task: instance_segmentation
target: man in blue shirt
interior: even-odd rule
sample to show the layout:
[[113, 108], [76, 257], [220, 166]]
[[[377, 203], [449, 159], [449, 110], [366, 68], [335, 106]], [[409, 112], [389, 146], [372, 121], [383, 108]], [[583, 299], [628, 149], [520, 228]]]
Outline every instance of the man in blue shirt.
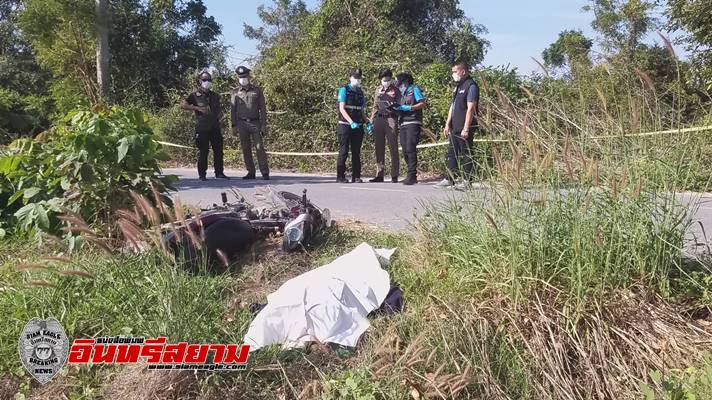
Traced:
[[352, 183], [361, 183], [361, 159], [360, 155], [364, 132], [364, 127], [370, 131], [371, 125], [365, 113], [366, 100], [363, 90], [361, 89], [362, 73], [359, 68], [351, 70], [349, 77], [349, 83], [340, 88], [338, 94], [339, 111], [338, 116], [337, 136], [339, 147], [339, 152], [337, 160], [337, 183], [348, 183], [345, 175], [346, 169], [346, 161], [350, 150], [352, 154]]
[[396, 78], [396, 83], [401, 92], [400, 105], [394, 109], [399, 112], [399, 121], [400, 139], [403, 150], [404, 159], [407, 165], [407, 177], [402, 183], [405, 185], [412, 185], [417, 183], [417, 146], [420, 139], [423, 116], [422, 110], [426, 107], [427, 101], [419, 87], [415, 85], [412, 75], [405, 73], [399, 73]]
[[472, 151], [474, 136], [478, 129], [478, 123], [477, 118], [480, 93], [478, 85], [469, 74], [469, 65], [464, 62], [456, 62], [452, 67], [452, 78], [457, 83], [453, 91], [451, 106], [444, 129], [444, 135], [449, 138], [447, 163], [449, 172], [449, 176], [435, 186], [442, 187], [453, 186], [456, 178], [461, 177], [463, 182], [458, 184], [456, 188], [464, 188], [469, 184], [474, 166], [472, 158]]

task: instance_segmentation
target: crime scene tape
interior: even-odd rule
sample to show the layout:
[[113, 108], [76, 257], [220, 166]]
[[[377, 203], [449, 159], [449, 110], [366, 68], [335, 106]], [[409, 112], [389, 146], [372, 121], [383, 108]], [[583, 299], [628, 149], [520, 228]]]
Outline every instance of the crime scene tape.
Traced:
[[[318, 153], [296, 152], [273, 152], [267, 151], [266, 153], [270, 155], [293, 156], [334, 156], [338, 155], [338, 152], [324, 152]], [[440, 142], [439, 143], [435, 143], [423, 144], [415, 147], [419, 149], [444, 146], [448, 145], [448, 142]], [[509, 142], [509, 139], [473, 139], [474, 142]], [[399, 146], [399, 151], [402, 151], [402, 147]]]
[[[598, 139], [607, 139], [627, 137], [641, 137], [665, 134], [684, 133], [691, 133], [707, 131], [712, 131], [712, 124], [708, 126], [678, 129], [630, 134], [599, 136], [592, 136], [588, 139], [600, 140]], [[267, 151], [266, 153], [270, 155], [289, 156], [336, 156], [339, 152], [273, 152]], [[512, 139], [493, 139], [475, 138], [473, 142], [507, 143]], [[447, 141], [443, 142], [424, 144], [415, 147], [419, 149], [444, 146], [449, 145]], [[187, 146], [161, 141], [154, 141], [157, 143], [168, 146], [187, 149], [194, 149], [194, 147]], [[402, 151], [402, 147], [399, 147], [399, 151]]]
[[712, 130], [712, 125], [707, 125], [709, 126], [698, 127], [679, 129], [675, 129], [660, 131], [649, 132], [632, 134], [612, 135], [608, 136], [593, 136], [589, 139], [604, 139], [626, 137], [638, 137], [659, 135], [663, 134], [682, 133], [692, 133], [704, 131], [708, 131]]
[[154, 142], [167, 146], [181, 148], [190, 149], [194, 149], [194, 147], [186, 146], [172, 143], [168, 142], [154, 140]]

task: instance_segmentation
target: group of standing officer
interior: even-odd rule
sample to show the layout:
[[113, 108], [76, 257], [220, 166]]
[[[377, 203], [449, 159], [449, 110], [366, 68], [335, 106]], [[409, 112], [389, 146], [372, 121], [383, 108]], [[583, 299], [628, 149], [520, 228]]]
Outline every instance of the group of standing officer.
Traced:
[[[251, 81], [250, 69], [240, 65], [236, 71], [238, 78], [238, 85], [231, 91], [231, 123], [235, 134], [239, 136], [247, 173], [242, 179], [251, 180], [256, 178], [256, 169], [252, 152], [253, 146], [257, 156], [258, 164], [263, 180], [269, 180], [269, 167], [263, 138], [267, 133], [267, 119], [265, 101], [262, 89]], [[208, 154], [211, 146], [213, 151], [215, 177], [221, 179], [231, 179], [223, 173], [223, 139], [221, 128], [222, 110], [220, 104], [220, 95], [211, 90], [212, 78], [208, 72], [201, 72], [198, 77], [199, 88], [180, 103], [182, 109], [194, 112], [196, 117], [195, 144], [198, 149], [198, 160], [197, 167], [200, 181], [207, 181], [207, 174]]]
[[391, 156], [391, 182], [398, 182], [399, 169], [398, 142], [398, 131], [402, 143], [404, 159], [407, 165], [407, 177], [402, 183], [409, 186], [417, 183], [417, 145], [420, 139], [421, 128], [423, 115], [422, 111], [428, 103], [419, 87], [414, 84], [413, 78], [410, 74], [402, 73], [394, 78], [391, 69], [384, 69], [379, 75], [381, 85], [376, 89], [371, 115], [368, 119], [365, 114], [366, 100], [362, 87], [362, 71], [357, 68], [350, 71], [349, 82], [339, 89], [338, 98], [339, 107], [337, 135], [339, 146], [339, 153], [337, 161], [337, 182], [344, 183], [348, 182], [345, 175], [347, 158], [350, 148], [352, 159], [352, 183], [361, 183], [361, 162], [360, 151], [365, 131], [374, 135], [378, 168], [376, 177], [369, 182], [383, 182], [385, 171], [385, 146], [387, 141]]
[[[385, 148], [387, 143], [391, 161], [390, 172], [391, 182], [398, 183], [400, 167], [398, 147], [399, 137], [403, 150], [403, 157], [407, 167], [407, 174], [402, 183], [409, 186], [417, 183], [417, 146], [420, 140], [423, 118], [423, 109], [427, 107], [427, 100], [409, 73], [401, 73], [394, 77], [390, 68], [379, 73], [380, 84], [375, 92], [370, 117], [366, 115], [366, 97], [362, 88], [362, 70], [355, 68], [349, 72], [349, 82], [338, 90], [338, 123], [337, 128], [338, 152], [336, 181], [340, 183], [362, 183], [361, 149], [365, 132], [374, 134], [377, 174], [370, 182], [385, 182]], [[448, 137], [447, 176], [437, 187], [465, 186], [469, 183], [473, 168], [472, 149], [478, 126], [477, 120], [479, 97], [479, 88], [469, 73], [469, 66], [462, 61], [452, 65], [452, 77], [455, 83], [444, 133]], [[233, 129], [240, 139], [247, 172], [243, 179], [256, 179], [256, 170], [252, 152], [254, 146], [262, 179], [269, 180], [269, 168], [263, 138], [267, 132], [267, 121], [264, 95], [260, 87], [251, 82], [249, 69], [241, 65], [237, 68], [238, 84], [231, 92], [231, 121]], [[223, 170], [223, 139], [220, 126], [222, 116], [219, 94], [210, 90], [212, 79], [208, 72], [202, 72], [198, 77], [199, 89], [188, 96], [180, 105], [184, 110], [193, 111], [196, 116], [195, 143], [199, 151], [197, 168], [200, 180], [207, 180], [206, 176], [209, 148], [213, 149], [215, 178], [228, 179]], [[351, 152], [352, 173], [350, 181], [346, 176], [346, 162]]]
[[[337, 165], [337, 182], [346, 183], [346, 161], [350, 149], [352, 158], [352, 177], [350, 182], [361, 182], [361, 146], [365, 131], [374, 135], [377, 167], [377, 175], [369, 182], [384, 182], [385, 168], [385, 147], [387, 142], [390, 151], [391, 165], [391, 181], [396, 184], [400, 170], [398, 148], [399, 136], [407, 169], [407, 178], [401, 182], [405, 185], [417, 184], [417, 146], [420, 140], [423, 120], [423, 109], [427, 107], [427, 100], [410, 74], [400, 73], [394, 79], [391, 69], [382, 70], [379, 75], [381, 85], [376, 89], [370, 119], [365, 116], [366, 100], [361, 86], [362, 74], [361, 69], [353, 69], [349, 75], [349, 83], [341, 87], [338, 94], [339, 109], [337, 135], [339, 146]], [[448, 140], [448, 173], [446, 178], [435, 186], [440, 187], [458, 186], [466, 187], [471, 178], [473, 167], [472, 152], [475, 134], [478, 128], [477, 120], [479, 97], [479, 88], [469, 73], [469, 66], [462, 61], [452, 65], [452, 75], [455, 85], [444, 133]], [[455, 184], [458, 178], [462, 181]]]

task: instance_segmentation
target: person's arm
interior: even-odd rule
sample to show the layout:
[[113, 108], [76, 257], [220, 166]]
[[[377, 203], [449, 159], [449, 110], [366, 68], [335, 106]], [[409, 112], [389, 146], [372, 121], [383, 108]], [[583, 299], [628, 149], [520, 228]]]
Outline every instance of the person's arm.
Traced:
[[453, 106], [452, 103], [449, 109], [447, 118], [444, 129], [444, 136], [447, 137], [449, 136], [451, 123], [452, 121], [452, 116]]
[[461, 135], [465, 139], [469, 138], [469, 128], [474, 118], [475, 110], [476, 110], [477, 102], [467, 102], [467, 109], [464, 126]]
[[346, 89], [343, 87], [339, 89], [338, 97], [339, 105], [339, 109], [340, 113], [345, 120], [350, 124], [354, 123], [353, 122], [353, 121], [348, 114], [345, 108], [346, 102]]
[[198, 106], [194, 104], [193, 95], [193, 93], [181, 102], [180, 107], [180, 108], [186, 111], [205, 113], [207, 111], [206, 107], [198, 107]]
[[222, 121], [223, 116], [223, 112], [221, 104], [221, 98], [219, 93], [215, 92], [214, 91], [215, 101], [215, 107], [216, 105], [218, 112], [217, 110], [216, 116], [218, 120], [218, 121]]
[[260, 118], [261, 127], [261, 131], [263, 135], [267, 133], [267, 119], [266, 104], [264, 94], [261, 88], [258, 88], [258, 103]]
[[235, 92], [233, 90], [231, 93], [231, 98], [230, 102], [231, 104], [231, 108], [230, 112], [232, 129], [235, 130], [237, 129], [237, 121], [238, 121], [237, 117], [236, 96]]
[[426, 108], [427, 104], [427, 99], [423, 96], [422, 92], [419, 87], [415, 86], [413, 90], [414, 90], [414, 99], [417, 103], [411, 107], [412, 112], [413, 111], [417, 111]]
[[471, 125], [474, 120], [479, 100], [479, 87], [475, 84], [471, 85], [467, 94], [467, 111], [465, 117], [465, 122], [461, 136], [466, 139], [469, 138], [469, 129]]
[[372, 111], [369, 120], [373, 120], [378, 110], [377, 104], [378, 102], [379, 93], [379, 89], [376, 89], [374, 96], [374, 102], [373, 100]]

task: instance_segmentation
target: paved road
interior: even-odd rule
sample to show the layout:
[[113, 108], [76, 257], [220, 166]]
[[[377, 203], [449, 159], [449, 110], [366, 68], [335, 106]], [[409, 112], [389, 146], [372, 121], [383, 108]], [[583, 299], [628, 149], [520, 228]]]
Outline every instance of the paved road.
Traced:
[[226, 171], [227, 176], [239, 178], [228, 181], [211, 179], [205, 182], [198, 181], [196, 172], [192, 169], [165, 169], [164, 173], [177, 175], [181, 178], [178, 184], [179, 196], [182, 202], [196, 205], [207, 206], [220, 202], [220, 193], [233, 187], [239, 189], [248, 200], [253, 200], [255, 188], [268, 184], [279, 190], [284, 190], [299, 194], [306, 188], [308, 196], [316, 205], [330, 209], [335, 219], [353, 219], [388, 230], [407, 230], [416, 215], [422, 211], [422, 202], [452, 198], [457, 193], [450, 190], [441, 190], [434, 187], [436, 181], [424, 182], [408, 187], [401, 184], [385, 183], [337, 184], [333, 176], [324, 175], [281, 173], [273, 173], [269, 182], [260, 179], [249, 181], [238, 179], [246, 172], [231, 170]]
[[[329, 208], [335, 219], [354, 219], [386, 230], [399, 231], [407, 231], [415, 215], [420, 215], [423, 209], [423, 202], [444, 201], [458, 196], [460, 192], [434, 188], [436, 181], [423, 182], [409, 187], [391, 183], [336, 184], [334, 176], [326, 175], [274, 173], [268, 183], [262, 180], [244, 181], [238, 178], [246, 172], [231, 170], [225, 171], [228, 175], [237, 178], [229, 181], [211, 179], [206, 182], [198, 181], [196, 172], [192, 169], [166, 169], [164, 173], [178, 175], [181, 179], [178, 185], [178, 195], [183, 202], [200, 206], [207, 206], [220, 202], [220, 193], [234, 187], [240, 190], [248, 200], [253, 200], [255, 188], [268, 184], [279, 190], [284, 190], [299, 194], [304, 189], [308, 189], [308, 195], [317, 206]], [[695, 218], [701, 223], [694, 226], [690, 233], [702, 237], [703, 227], [708, 237], [712, 240], [712, 194], [700, 195], [689, 193], [680, 196], [684, 203], [699, 202]]]

